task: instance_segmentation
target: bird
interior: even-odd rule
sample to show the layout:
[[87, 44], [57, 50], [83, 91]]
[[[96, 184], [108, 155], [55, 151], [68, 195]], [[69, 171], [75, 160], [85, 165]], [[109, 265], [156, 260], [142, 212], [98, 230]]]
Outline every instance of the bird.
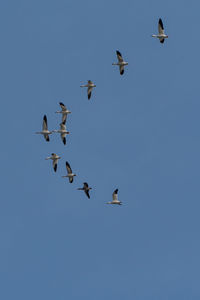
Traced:
[[87, 182], [84, 182], [83, 184], [83, 188], [79, 188], [76, 190], [83, 190], [89, 199], [90, 199], [89, 191], [93, 188], [89, 187]]
[[74, 176], [75, 176], [77, 175], [73, 173], [69, 163], [66, 161], [66, 167], [68, 175], [62, 176], [64, 178], [68, 177], [69, 178], [69, 182], [72, 183], [73, 181]]
[[53, 133], [53, 131], [49, 131], [48, 128], [47, 118], [46, 115], [44, 115], [43, 120], [43, 124], [42, 131], [40, 132], [36, 132], [36, 134], [42, 134], [47, 142], [51, 141], [50, 140], [49, 135]]
[[53, 166], [55, 173], [57, 169], [57, 167], [58, 159], [62, 158], [54, 153], [52, 153], [51, 156], [46, 158], [46, 160], [52, 159], [53, 161]]
[[164, 41], [167, 37], [168, 39], [168, 34], [167, 36], [164, 32], [164, 28], [163, 23], [161, 18], [159, 18], [158, 25], [158, 35], [152, 35], [152, 37], [158, 38], [160, 41], [160, 43], [164, 43]]
[[71, 113], [72, 112], [68, 110], [65, 105], [61, 102], [59, 102], [59, 104], [62, 110], [61, 111], [57, 111], [54, 113], [61, 113], [62, 115], [62, 123], [66, 124], [64, 123], [66, 123], [67, 115]]
[[90, 100], [91, 96], [92, 89], [97, 86], [90, 80], [88, 80], [88, 84], [79, 86], [82, 87], [87, 87], [88, 88], [87, 91], [88, 96], [88, 100]]
[[127, 64], [129, 63], [124, 61], [122, 56], [120, 52], [117, 50], [116, 52], [118, 60], [118, 63], [112, 63], [112, 65], [117, 65], [119, 66], [120, 74], [121, 75], [125, 74], [124, 73], [124, 66], [129, 65]]
[[66, 135], [69, 134], [70, 134], [70, 132], [66, 130], [66, 126], [65, 123], [60, 123], [60, 129], [58, 130], [53, 130], [53, 132], [58, 133], [62, 134], [61, 135], [61, 138], [63, 142], [64, 145], [66, 145]]
[[118, 189], [115, 189], [112, 195], [113, 200], [111, 202], [107, 202], [107, 204], [111, 204], [122, 205], [122, 202], [118, 200]]

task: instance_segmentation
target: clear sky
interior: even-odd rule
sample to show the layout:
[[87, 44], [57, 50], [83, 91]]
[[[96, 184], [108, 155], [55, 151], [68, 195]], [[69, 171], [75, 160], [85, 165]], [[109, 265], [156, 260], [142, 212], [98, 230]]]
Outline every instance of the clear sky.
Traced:
[[[200, 41], [198, 33], [200, 26], [200, 1], [168, 0], [92, 1], [54, 0], [12, 0], [0, 2], [0, 41], [1, 155], [0, 245], [0, 299], [5, 300], [55, 300], [77, 299], [98, 300], [106, 299], [113, 300], [177, 300], [200, 299], [200, 235], [200, 187], [199, 183], [200, 165], [200, 123], [199, 68]], [[59, 135], [52, 135], [50, 144], [34, 132], [41, 130], [43, 114], [47, 114], [49, 129], [58, 129], [61, 116], [55, 114], [61, 100], [72, 112], [67, 121], [67, 128], [70, 132], [67, 147], [63, 145]], [[112, 65], [116, 60], [115, 50], [120, 51], [129, 64], [123, 76], [119, 75], [118, 67]], [[157, 23], [160, 16], [169, 39], [163, 44], [150, 36], [157, 33]], [[67, 159], [77, 176], [72, 184], [60, 177], [66, 174], [65, 163]], [[87, 100], [86, 90], [79, 87], [89, 79], [97, 84], [90, 101]], [[53, 152], [61, 156], [56, 174], [54, 173], [51, 162], [44, 159]], [[104, 203], [110, 201], [115, 188], [119, 188], [119, 198], [124, 206], [109, 206]], [[92, 188], [90, 201], [81, 191], [76, 191], [86, 180]]]

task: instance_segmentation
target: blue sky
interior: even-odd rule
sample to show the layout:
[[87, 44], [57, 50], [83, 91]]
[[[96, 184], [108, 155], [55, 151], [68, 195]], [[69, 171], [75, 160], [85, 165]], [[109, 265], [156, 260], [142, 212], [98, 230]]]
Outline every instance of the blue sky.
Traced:
[[[199, 199], [200, 140], [199, 121], [199, 63], [200, 43], [197, 32], [200, 25], [199, 15], [200, 1], [143, 1], [60, 1], [14, 1], [0, 3], [1, 53], [0, 89], [1, 103], [1, 190], [0, 213], [0, 297], [5, 300], [75, 299], [177, 300], [200, 299], [199, 274], [200, 262], [199, 217], [200, 204]], [[54, 113], [59, 107], [60, 100], [73, 112], [68, 118], [67, 127], [70, 132], [66, 148], [58, 135], [53, 135], [49, 144], [34, 132], [41, 129], [43, 115], [47, 114], [49, 129], [57, 129], [60, 122], [60, 116]], [[162, 18], [169, 39], [162, 45], [150, 35], [157, 32], [158, 17]], [[117, 48], [129, 63], [124, 76], [120, 76], [117, 67], [111, 66], [116, 59]], [[125, 204], [120, 207], [108, 207], [105, 202], [110, 201], [114, 188], [119, 188], [119, 199]], [[77, 176], [72, 184], [60, 177], [66, 173], [65, 164], [67, 159]], [[87, 100], [86, 90], [79, 88], [89, 79], [93, 80], [97, 86], [92, 95], [91, 101]], [[53, 151], [63, 158], [59, 161], [57, 173], [53, 172], [51, 162], [45, 160]], [[76, 190], [86, 180], [93, 188], [90, 201], [82, 192]]]

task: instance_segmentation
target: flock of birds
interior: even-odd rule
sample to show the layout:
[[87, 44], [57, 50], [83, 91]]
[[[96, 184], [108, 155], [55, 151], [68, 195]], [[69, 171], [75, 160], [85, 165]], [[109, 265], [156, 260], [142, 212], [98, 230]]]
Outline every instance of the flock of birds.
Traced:
[[[60, 130], [55, 130], [49, 131], [48, 128], [47, 116], [44, 114], [43, 121], [42, 131], [35, 133], [40, 134], [44, 136], [45, 139], [48, 143], [50, 140], [49, 136], [53, 133], [60, 133], [60, 135], [64, 145], [66, 145], [66, 135], [70, 133], [66, 128], [66, 124], [67, 116], [71, 113], [63, 103], [59, 102], [60, 108], [61, 106], [61, 111], [56, 111], [56, 113], [62, 114], [62, 120], [60, 124]], [[165, 39], [169, 36], [165, 34], [162, 19], [160, 18], [158, 22], [158, 34], [151, 36], [159, 39], [160, 43], [164, 43]], [[117, 49], [116, 53], [118, 61], [119, 62], [111, 64], [119, 66], [120, 75], [123, 75], [125, 66], [129, 64], [124, 60], [120, 52]], [[70, 164], [66, 160], [66, 165], [67, 175], [61, 177], [68, 178], [70, 183], [72, 183], [76, 174], [72, 172]], [[88, 83], [79, 87], [87, 87], [87, 92], [88, 100], [90, 100], [92, 93], [93, 88], [97, 86], [90, 80], [88, 80]], [[54, 153], [52, 153], [51, 156], [46, 158], [46, 160], [52, 159], [53, 163], [53, 168], [56, 173], [58, 161], [61, 157]], [[112, 201], [106, 203], [109, 204], [120, 205], [123, 203], [118, 200], [118, 189], [115, 189], [112, 195]], [[78, 188], [77, 190], [83, 190], [88, 198], [90, 199], [89, 191], [93, 188], [90, 188], [87, 182], [84, 182], [82, 188]]]

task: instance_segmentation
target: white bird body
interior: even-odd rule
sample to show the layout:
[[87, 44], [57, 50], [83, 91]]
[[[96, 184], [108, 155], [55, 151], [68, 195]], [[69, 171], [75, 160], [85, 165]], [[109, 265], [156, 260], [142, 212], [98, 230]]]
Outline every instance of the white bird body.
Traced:
[[128, 62], [124, 61], [122, 56], [120, 52], [117, 50], [116, 52], [118, 60], [118, 62], [116, 63], [112, 63], [112, 65], [117, 65], [119, 66], [120, 74], [121, 75], [125, 74], [124, 73], [124, 66], [128, 65]]
[[38, 132], [35, 133], [38, 134], [42, 134], [44, 137], [46, 141], [50, 141], [49, 136], [49, 135], [53, 133], [53, 131], [49, 131], [48, 128], [47, 118], [46, 115], [44, 115], [43, 120], [43, 126], [42, 131]]
[[113, 204], [118, 205], [122, 205], [122, 202], [118, 200], [118, 189], [117, 189], [113, 192], [112, 196], [113, 200], [111, 202], [107, 202], [107, 204], [112, 204], [115, 205]]
[[124, 61], [120, 63], [119, 62], [117, 63], [112, 63], [112, 65], [124, 66], [129, 64], [128, 63]]
[[165, 34], [164, 29], [163, 23], [161, 17], [158, 22], [158, 35], [153, 34], [152, 37], [158, 38], [160, 41], [160, 43], [164, 43], [164, 41], [167, 37], [168, 39], [168, 35]]
[[67, 118], [67, 115], [71, 113], [72, 112], [68, 110], [65, 105], [61, 102], [59, 102], [60, 106], [62, 110], [61, 111], [57, 111], [54, 113], [58, 113], [62, 114], [62, 123], [65, 123]]
[[73, 182], [73, 178], [77, 175], [73, 173], [71, 168], [68, 162], [66, 162], [66, 166], [67, 172], [68, 174], [64, 176], [61, 177], [65, 178], [69, 178], [69, 182], [72, 183]]
[[87, 87], [88, 88], [87, 91], [88, 97], [88, 101], [91, 97], [91, 93], [93, 88], [97, 86], [90, 80], [88, 80], [88, 84], [79, 86], [82, 87]]
[[65, 146], [66, 144], [66, 135], [71, 133], [68, 131], [67, 131], [65, 123], [60, 123], [60, 129], [58, 130], [53, 130], [53, 132], [58, 133], [62, 134], [61, 135], [61, 138]]
[[58, 161], [61, 157], [57, 155], [54, 153], [53, 154], [52, 152], [51, 157], [47, 157], [46, 160], [50, 160], [49, 159], [53, 160], [53, 166], [55, 173], [57, 169], [57, 165]]

